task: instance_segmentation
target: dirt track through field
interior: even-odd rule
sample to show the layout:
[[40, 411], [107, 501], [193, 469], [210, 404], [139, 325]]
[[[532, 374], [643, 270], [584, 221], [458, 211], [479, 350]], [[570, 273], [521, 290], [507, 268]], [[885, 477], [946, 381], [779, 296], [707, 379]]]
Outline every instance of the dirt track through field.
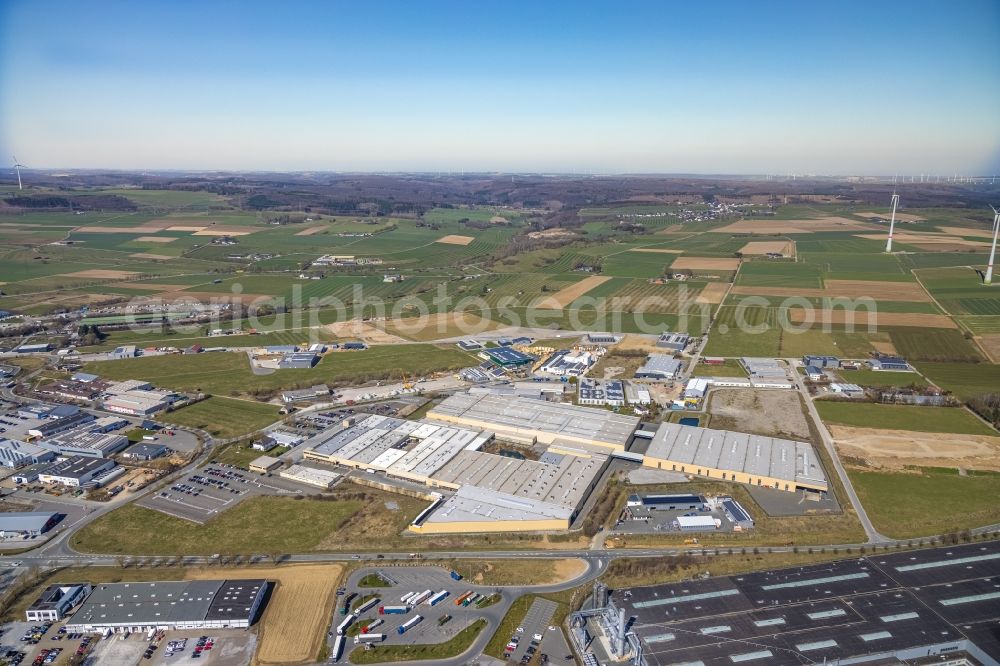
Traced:
[[259, 645], [255, 661], [261, 664], [293, 664], [313, 661], [324, 638], [334, 604], [336, 590], [344, 569], [339, 565], [289, 565], [277, 567], [229, 570], [189, 570], [188, 577], [192, 579], [212, 579], [216, 578], [239, 579], [266, 579], [277, 583], [259, 625]]
[[696, 303], [700, 303], [717, 304], [723, 302], [730, 284], [717, 282], [707, 284], [699, 293], [696, 299]]
[[918, 282], [865, 281], [861, 280], [825, 280], [825, 288], [804, 288], [749, 286], [734, 286], [732, 294], [792, 297], [819, 297], [870, 298], [877, 300], [916, 302], [931, 302], [930, 297]]
[[578, 298], [602, 284], [610, 280], [610, 277], [602, 276], [591, 276], [585, 278], [570, 286], [566, 287], [542, 300], [535, 307], [547, 309], [561, 309], [569, 305]]
[[1000, 437], [977, 435], [928, 433], [830, 425], [829, 429], [842, 454], [863, 459], [880, 466], [892, 469], [901, 469], [906, 466], [935, 466], [1000, 471]]
[[450, 234], [437, 239], [435, 242], [439, 243], [457, 245], [466, 246], [474, 241], [474, 237], [461, 235]]
[[806, 233], [821, 231], [856, 230], [865, 230], [877, 228], [870, 224], [847, 218], [834, 216], [828, 216], [812, 219], [790, 220], [756, 219], [744, 219], [722, 227], [709, 230], [710, 233], [767, 234]]
[[78, 271], [70, 273], [60, 274], [64, 277], [87, 278], [117, 280], [123, 279], [142, 274], [138, 272], [106, 269], [90, 269], [88, 270]]
[[672, 262], [670, 269], [705, 270], [734, 271], [738, 269], [740, 262], [739, 258], [728, 258], [694, 257], [682, 256]]
[[809, 311], [799, 308], [789, 308], [789, 321], [796, 324], [804, 323], [811, 320], [814, 325], [831, 324], [848, 324], [860, 327], [867, 327], [870, 321], [876, 326], [899, 326], [954, 329], [958, 328], [954, 321], [945, 315], [917, 313], [868, 312], [864, 310], [850, 311], [841, 309], [829, 310], [815, 310]]

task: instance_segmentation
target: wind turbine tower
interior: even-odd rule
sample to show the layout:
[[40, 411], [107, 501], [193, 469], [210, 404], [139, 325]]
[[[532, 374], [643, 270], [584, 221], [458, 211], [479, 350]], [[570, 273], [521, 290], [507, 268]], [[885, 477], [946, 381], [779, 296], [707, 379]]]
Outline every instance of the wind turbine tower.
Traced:
[[19, 190], [23, 190], [21, 178], [19, 169], [25, 166], [21, 164], [17, 160], [16, 156], [12, 156], [13, 158], [15, 170], [17, 174], [17, 177]]
[[890, 229], [885, 252], [888, 253], [892, 253], [892, 242], [894, 230], [895, 217], [899, 198], [899, 194], [893, 193], [891, 201], [892, 203], [892, 211], [890, 225]]
[[984, 279], [984, 285], [990, 285], [992, 281], [992, 276], [995, 258], [998, 234], [1000, 231], [1000, 210], [991, 206], [995, 214], [993, 228], [993, 238], [991, 250], [986, 273]]

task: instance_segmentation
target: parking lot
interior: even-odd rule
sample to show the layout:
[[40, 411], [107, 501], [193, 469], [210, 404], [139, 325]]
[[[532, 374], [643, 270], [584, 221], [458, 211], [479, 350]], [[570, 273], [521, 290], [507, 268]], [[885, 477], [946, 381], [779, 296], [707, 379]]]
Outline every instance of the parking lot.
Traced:
[[[381, 571], [392, 587], [369, 588], [356, 585], [364, 576], [373, 573], [376, 569], [364, 569], [352, 575], [348, 586], [338, 595], [328, 639], [331, 645], [335, 642], [337, 628], [345, 619], [340, 609], [351, 594], [358, 595], [349, 602], [353, 608], [361, 604], [363, 599], [372, 595], [379, 600], [347, 629], [344, 649], [339, 661], [345, 663], [350, 652], [356, 648], [353, 638], [367, 625], [370, 632], [384, 635], [384, 644], [397, 645], [439, 643], [446, 641], [480, 617], [488, 618], [494, 626], [498, 625], [511, 601], [502, 593], [499, 601], [485, 608], [477, 608], [478, 601], [496, 593], [495, 587], [468, 585], [465, 580], [455, 581], [448, 572], [436, 567], [387, 567]], [[432, 607], [427, 599], [400, 614], [379, 614], [379, 607], [407, 605], [401, 600], [408, 595], [424, 593], [429, 590], [432, 596], [447, 590], [448, 595]], [[418, 615], [423, 619], [401, 636], [398, 632], [398, 628]], [[465, 605], [455, 603], [468, 592], [481, 595], [476, 601]]]
[[535, 598], [524, 619], [510, 638], [505, 650], [509, 660], [527, 664], [536, 654], [542, 654], [541, 646], [549, 633], [560, 633], [554, 628], [550, 630], [552, 616], [558, 607], [556, 603], [547, 599]]
[[50, 624], [15, 621], [3, 625], [3, 634], [0, 640], [0, 658], [6, 659], [11, 664], [30, 665], [34, 663], [46, 664], [56, 662], [67, 663], [72, 655], [85, 654], [98, 639], [96, 635], [80, 634], [68, 634], [63, 628], [63, 623]]
[[247, 498], [259, 495], [294, 495], [308, 492], [309, 487], [280, 477], [276, 474], [261, 475], [232, 465], [211, 464], [177, 480], [171, 485], [140, 500], [139, 505], [194, 522], [203, 523]]

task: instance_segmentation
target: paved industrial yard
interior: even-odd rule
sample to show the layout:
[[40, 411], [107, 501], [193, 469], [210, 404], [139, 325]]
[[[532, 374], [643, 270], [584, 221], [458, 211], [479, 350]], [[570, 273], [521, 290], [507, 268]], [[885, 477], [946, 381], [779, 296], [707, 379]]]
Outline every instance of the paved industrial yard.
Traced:
[[219, 465], [209, 465], [177, 479], [174, 483], [139, 501], [139, 505], [194, 522], [203, 523], [248, 498], [260, 495], [295, 495], [309, 492], [310, 487], [279, 477], [277, 473], [265, 476], [229, 466]]

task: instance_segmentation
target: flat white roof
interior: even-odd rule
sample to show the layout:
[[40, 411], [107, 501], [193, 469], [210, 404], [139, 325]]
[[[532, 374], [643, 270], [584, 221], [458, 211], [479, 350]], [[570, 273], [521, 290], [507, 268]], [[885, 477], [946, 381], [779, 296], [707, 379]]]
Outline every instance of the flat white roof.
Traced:
[[572, 509], [540, 501], [526, 499], [472, 486], [464, 486], [428, 516], [424, 523], [445, 523], [547, 520], [559, 519], [569, 521], [572, 515]]

